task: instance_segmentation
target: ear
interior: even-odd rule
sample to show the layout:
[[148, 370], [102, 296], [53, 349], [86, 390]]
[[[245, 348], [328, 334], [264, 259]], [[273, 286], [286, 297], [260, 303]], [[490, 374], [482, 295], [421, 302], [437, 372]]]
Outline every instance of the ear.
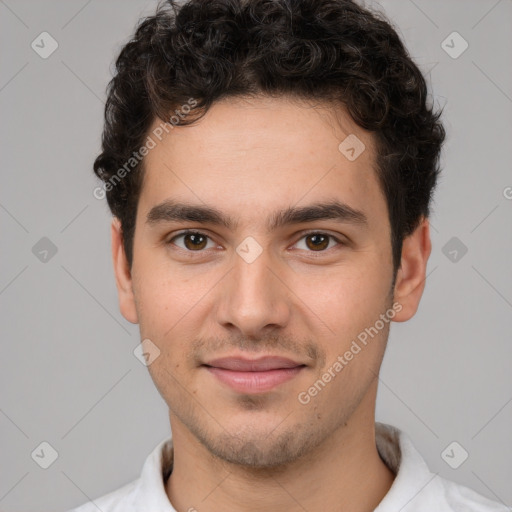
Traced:
[[417, 310], [425, 285], [427, 262], [431, 252], [431, 245], [429, 225], [429, 220], [424, 217], [413, 233], [404, 239], [401, 254], [401, 264], [398, 270], [394, 290], [394, 301], [400, 304], [402, 308], [395, 316], [393, 320], [399, 322], [406, 321], [413, 317]]
[[120, 310], [124, 318], [128, 321], [135, 324], [138, 323], [138, 317], [135, 305], [135, 300], [133, 290], [133, 286], [131, 273], [124, 249], [123, 242], [123, 235], [120, 220], [115, 216], [112, 221], [111, 228], [112, 253], [114, 270], [116, 282]]

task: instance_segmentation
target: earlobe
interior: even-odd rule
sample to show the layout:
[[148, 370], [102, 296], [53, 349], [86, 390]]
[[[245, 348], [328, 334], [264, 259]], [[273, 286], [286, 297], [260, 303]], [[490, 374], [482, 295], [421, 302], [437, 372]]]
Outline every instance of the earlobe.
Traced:
[[114, 216], [111, 226], [111, 236], [112, 256], [120, 310], [124, 318], [128, 321], [135, 324], [138, 323], [138, 317], [135, 305], [135, 299], [133, 291], [133, 284], [131, 272], [126, 256], [123, 244], [123, 236], [121, 224], [118, 218]]
[[400, 304], [403, 308], [396, 315], [393, 320], [400, 322], [407, 321], [416, 313], [425, 285], [427, 263], [431, 252], [431, 245], [429, 225], [429, 220], [424, 217], [414, 232], [403, 240], [401, 264], [397, 274], [394, 290], [394, 301]]

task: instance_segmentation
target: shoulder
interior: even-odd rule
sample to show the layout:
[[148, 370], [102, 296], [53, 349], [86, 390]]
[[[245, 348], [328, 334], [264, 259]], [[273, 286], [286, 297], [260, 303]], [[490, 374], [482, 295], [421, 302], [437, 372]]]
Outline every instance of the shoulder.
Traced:
[[80, 506], [72, 509], [66, 512], [98, 512], [99, 509], [103, 512], [130, 512], [134, 511], [134, 494], [138, 484], [139, 480], [137, 479], [116, 490], [98, 498], [87, 502]]
[[395, 512], [399, 510], [407, 512], [512, 512], [512, 509], [503, 504], [489, 499], [469, 488], [431, 472], [422, 456], [416, 448], [407, 434], [394, 426], [380, 423], [376, 423], [376, 440], [379, 454], [388, 467], [395, 473], [395, 479], [390, 489], [377, 508], [375, 512]]
[[167, 497], [165, 489], [164, 476], [172, 470], [173, 454], [171, 438], [166, 438], [156, 446], [146, 459], [139, 478], [110, 493], [90, 501], [67, 512], [138, 512], [142, 510], [149, 510], [153, 512], [175, 512]]
[[450, 511], [457, 512], [512, 512], [512, 508], [498, 502], [489, 499], [469, 488], [465, 486], [444, 478], [438, 477], [440, 486], [443, 490], [444, 499]]

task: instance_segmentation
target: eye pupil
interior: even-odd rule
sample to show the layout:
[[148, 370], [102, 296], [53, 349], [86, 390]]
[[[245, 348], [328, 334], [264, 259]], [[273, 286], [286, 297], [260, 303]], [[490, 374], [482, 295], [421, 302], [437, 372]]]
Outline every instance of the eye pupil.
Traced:
[[[329, 237], [325, 235], [319, 234], [313, 234], [306, 237], [308, 247], [315, 250], [320, 249], [324, 249], [328, 246], [329, 242]], [[312, 243], [311, 245], [309, 242], [310, 240]]]
[[205, 247], [206, 243], [206, 238], [204, 235], [200, 234], [189, 233], [184, 235], [184, 239], [185, 245], [188, 249], [201, 249]]

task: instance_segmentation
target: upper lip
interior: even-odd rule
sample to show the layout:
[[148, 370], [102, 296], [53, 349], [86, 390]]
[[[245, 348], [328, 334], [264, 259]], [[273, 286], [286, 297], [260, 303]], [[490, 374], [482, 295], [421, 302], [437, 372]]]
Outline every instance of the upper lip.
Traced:
[[284, 357], [267, 356], [256, 359], [249, 359], [238, 357], [227, 357], [215, 359], [204, 364], [207, 366], [236, 371], [265, 371], [286, 368], [292, 368], [300, 366], [304, 366], [303, 364]]

